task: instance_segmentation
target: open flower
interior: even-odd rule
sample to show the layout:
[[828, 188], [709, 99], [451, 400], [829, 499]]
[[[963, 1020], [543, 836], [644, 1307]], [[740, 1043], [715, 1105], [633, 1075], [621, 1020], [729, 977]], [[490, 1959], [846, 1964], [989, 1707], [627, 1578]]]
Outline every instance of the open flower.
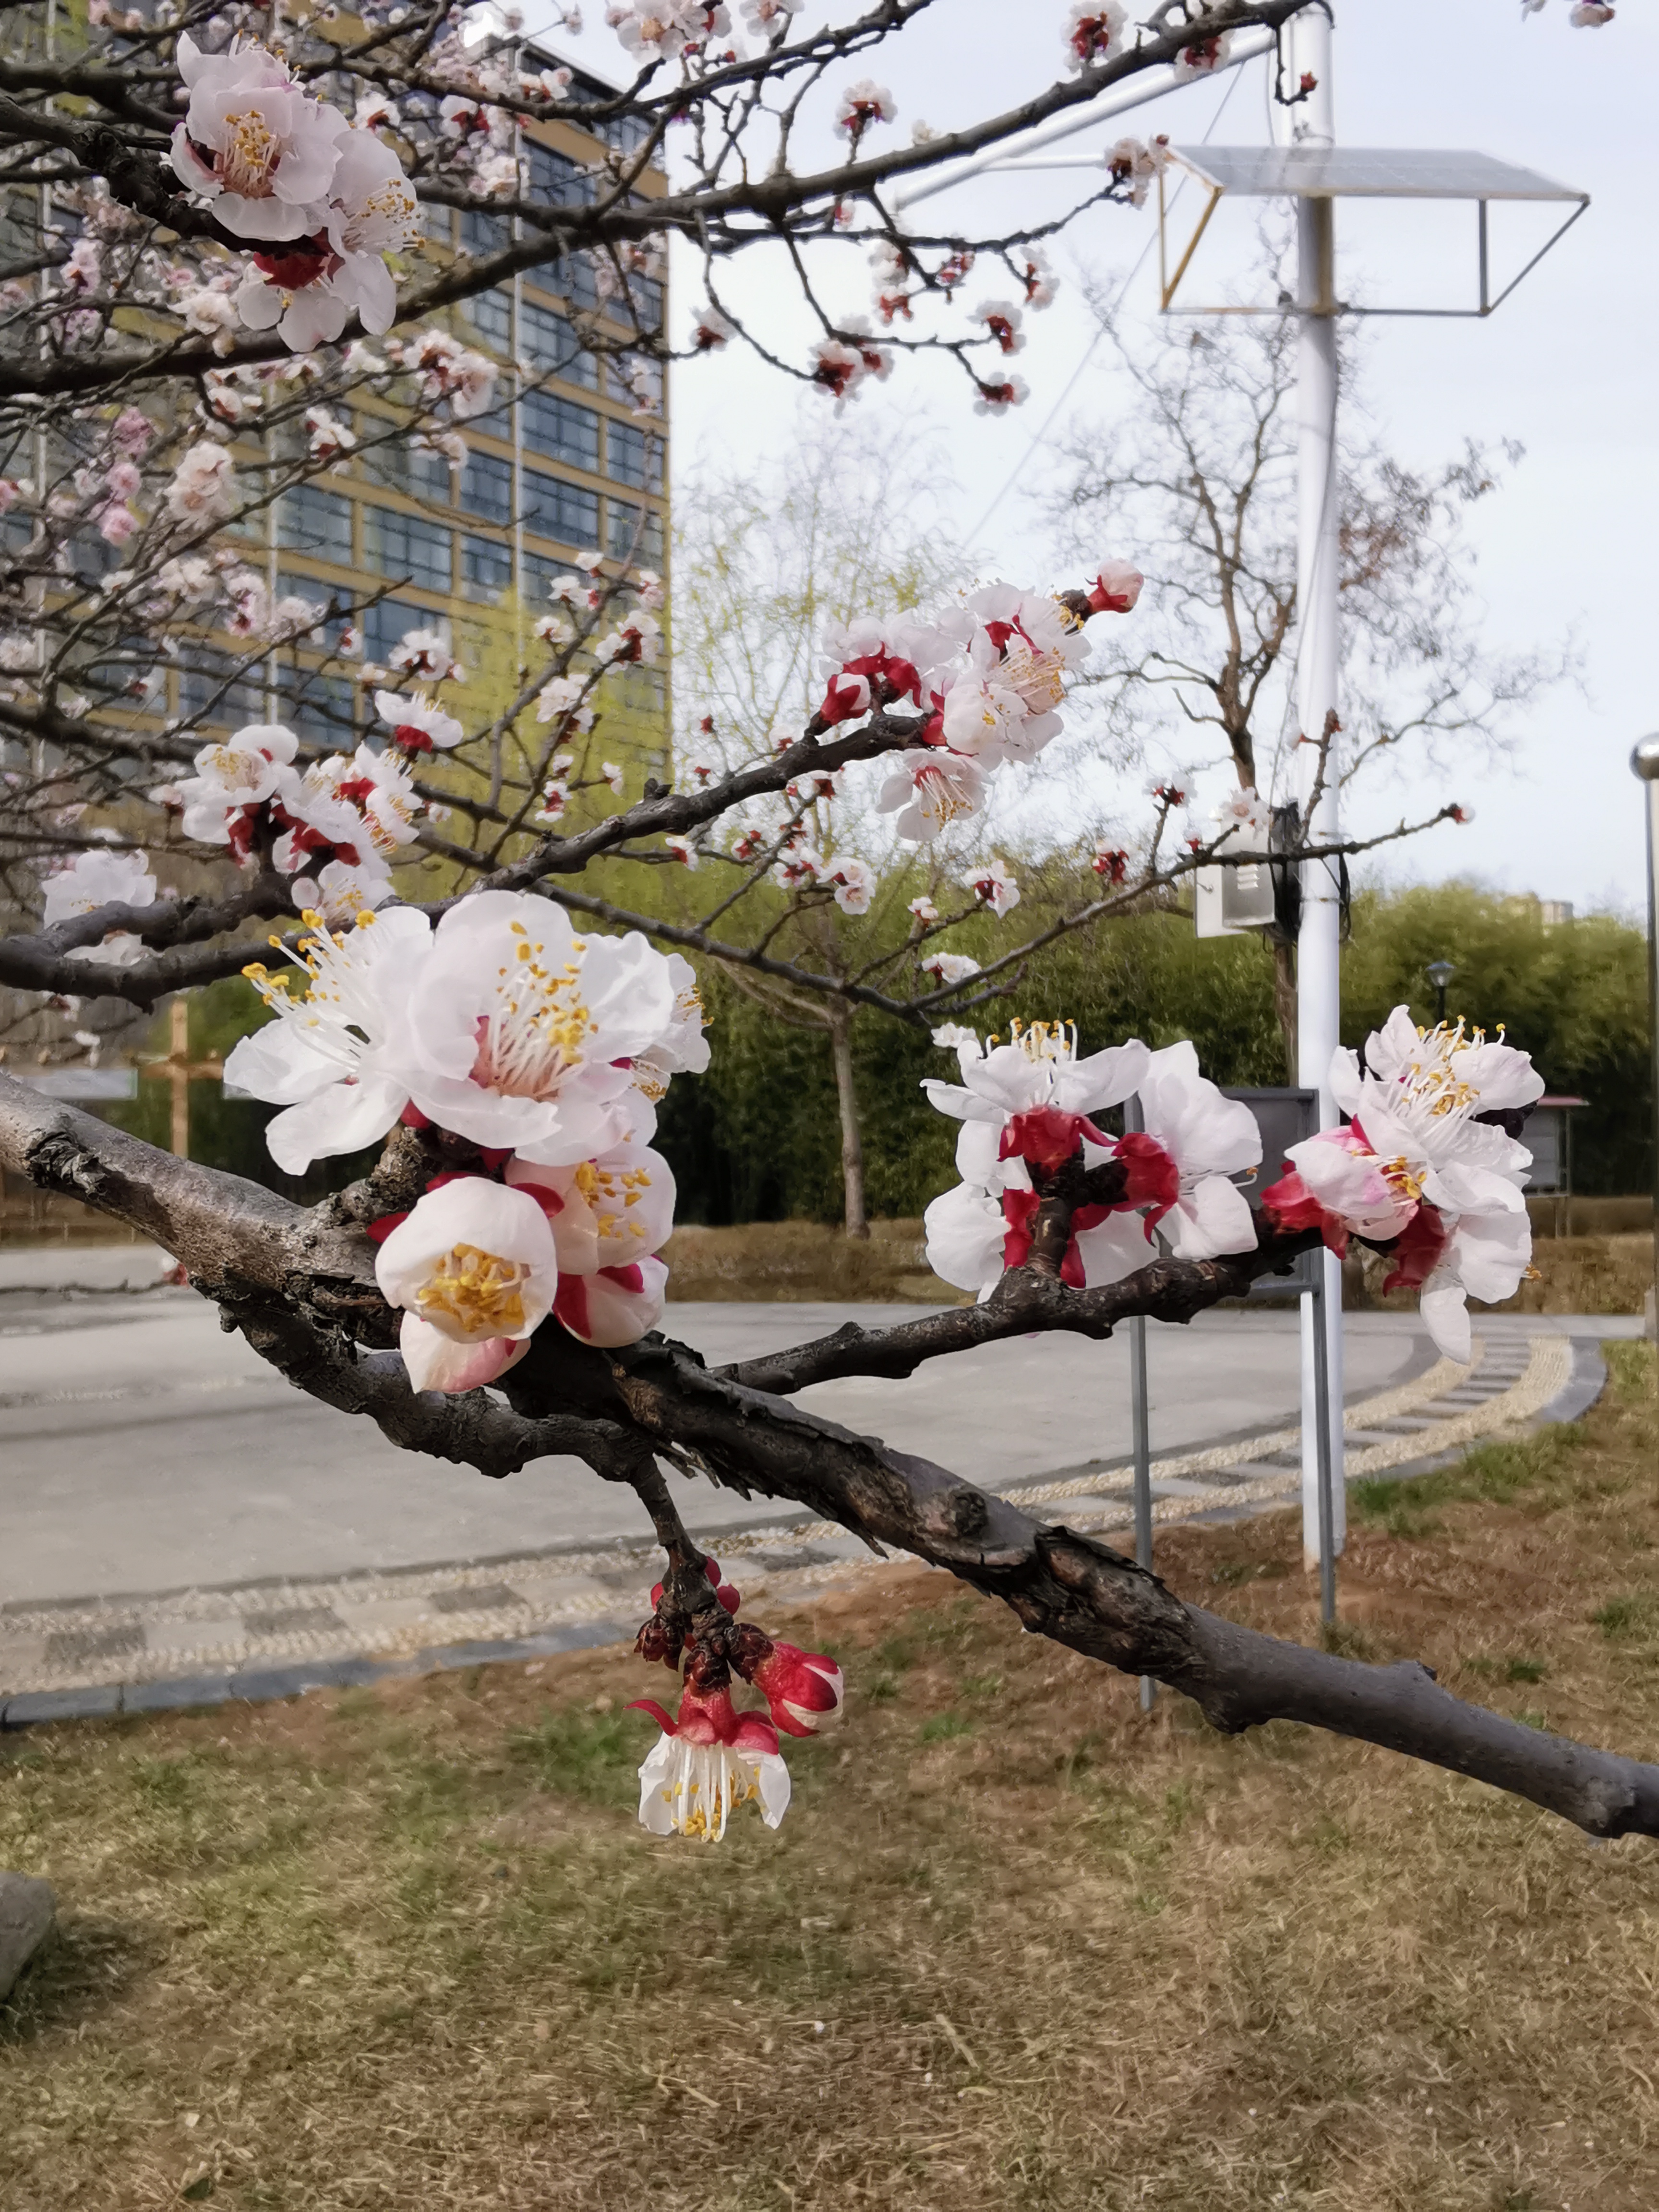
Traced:
[[994, 856], [990, 861], [968, 869], [959, 879], [963, 888], [971, 891], [1000, 919], [1019, 902], [1021, 893], [1017, 881], [1003, 860]]
[[898, 813], [895, 829], [902, 838], [928, 842], [952, 821], [977, 811], [984, 803], [985, 775], [974, 761], [940, 747], [926, 747], [908, 750], [901, 757], [903, 764], [883, 782], [878, 799], [879, 811]]
[[651, 1147], [625, 1142], [595, 1158], [562, 1168], [514, 1158], [505, 1170], [508, 1185], [524, 1188], [543, 1206], [552, 1226], [562, 1271], [586, 1275], [606, 1267], [623, 1266], [654, 1253], [672, 1233], [676, 1184], [667, 1161]]
[[185, 118], [174, 129], [167, 159], [185, 188], [211, 200], [218, 220], [243, 238], [278, 240], [299, 238], [313, 228], [334, 179], [343, 139], [351, 128], [344, 115], [295, 85], [285, 64], [259, 46], [235, 44], [224, 54], [205, 55], [186, 32], [178, 40], [175, 60], [190, 96]]
[[423, 914], [396, 906], [383, 915], [361, 914], [351, 930], [330, 931], [319, 925], [301, 944], [296, 969], [308, 982], [305, 998], [292, 995], [290, 970], [273, 974], [261, 963], [244, 970], [276, 1018], [237, 1043], [225, 1062], [226, 1085], [286, 1109], [268, 1124], [265, 1141], [274, 1160], [289, 1174], [302, 1175], [315, 1158], [356, 1152], [385, 1135], [407, 1105], [406, 1017], [410, 991], [430, 951], [431, 926]]
[[1138, 1039], [1080, 1058], [1074, 1024], [1013, 1022], [1012, 1042], [982, 1048], [975, 1038], [959, 1047], [960, 1085], [926, 1078], [921, 1085], [935, 1109], [964, 1123], [957, 1147], [957, 1167], [965, 1182], [994, 1192], [1010, 1182], [1029, 1188], [1030, 1178], [1021, 1164], [1029, 1153], [1048, 1161], [1060, 1146], [1054, 1163], [1069, 1156], [1086, 1134], [1100, 1146], [1110, 1141], [1086, 1117], [1118, 1103], [1141, 1086], [1153, 1057]]
[[1419, 1310], [1438, 1347], [1449, 1357], [1467, 1359], [1470, 1344], [1466, 1296], [1495, 1303], [1513, 1294], [1530, 1261], [1530, 1229], [1522, 1191], [1532, 1157], [1516, 1135], [1544, 1088], [1528, 1055], [1458, 1023], [1419, 1031], [1402, 1006], [1366, 1041], [1363, 1058], [1340, 1049], [1332, 1061], [1332, 1087], [1338, 1104], [1353, 1116], [1346, 1129], [1327, 1131], [1290, 1149], [1287, 1176], [1263, 1194], [1263, 1208], [1282, 1230], [1317, 1227], [1328, 1248], [1342, 1252], [1351, 1234], [1392, 1246], [1395, 1263], [1387, 1286], [1419, 1288]]
[[508, 891], [483, 891], [465, 898], [441, 918], [410, 1006], [415, 1048], [410, 1089], [418, 1106], [441, 1126], [484, 1146], [512, 1148], [540, 1164], [570, 1164], [600, 1154], [638, 1127], [632, 1060], [663, 1042], [675, 1024], [675, 999], [668, 962], [640, 935], [577, 937], [566, 914], [552, 902]]
[[640, 1768], [640, 1823], [655, 1835], [679, 1833], [708, 1843], [721, 1839], [732, 1811], [746, 1802], [757, 1803], [767, 1827], [778, 1827], [788, 1807], [791, 1779], [779, 1751], [777, 1726], [759, 1713], [736, 1711], [728, 1689], [698, 1692], [688, 1685], [674, 1719], [653, 1699], [635, 1700], [629, 1709], [646, 1711], [664, 1731]]
[[[1254, 1115], [1242, 1101], [1227, 1099], [1199, 1070], [1196, 1050], [1185, 1040], [1152, 1054], [1139, 1087], [1146, 1138], [1125, 1137], [1113, 1149], [1132, 1170], [1126, 1202], [1134, 1204], [1144, 1183], [1153, 1200], [1142, 1237], [1158, 1227], [1179, 1258], [1196, 1260], [1255, 1249], [1257, 1239], [1249, 1202], [1230, 1177], [1258, 1166], [1261, 1155], [1261, 1133]], [[1079, 1237], [1086, 1264], [1090, 1256], [1085, 1236], [1102, 1237], [1105, 1224]], [[1159, 1150], [1174, 1169], [1172, 1178], [1151, 1149]], [[1148, 1257], [1143, 1245], [1133, 1259], [1138, 1267]], [[1111, 1224], [1112, 1235], [1121, 1237], [1124, 1223]]]
[[239, 859], [247, 853], [254, 818], [267, 801], [299, 793], [300, 780], [291, 766], [299, 740], [285, 725], [245, 726], [224, 743], [209, 743], [195, 755], [196, 776], [166, 787], [164, 803], [182, 807], [184, 835], [198, 842], [230, 846]]
[[[85, 849], [45, 879], [43, 921], [46, 927], [116, 902], [144, 908], [156, 903], [156, 882], [143, 853]], [[130, 931], [110, 931], [98, 945], [77, 947], [68, 957], [99, 965], [131, 966], [145, 955], [142, 939]]]
[[542, 1208], [529, 1196], [485, 1177], [462, 1176], [428, 1192], [379, 1246], [376, 1279], [387, 1302], [404, 1310], [398, 1340], [412, 1389], [454, 1393], [492, 1382], [525, 1354], [532, 1332], [551, 1310], [559, 1283], [553, 1233]]
[[406, 695], [378, 690], [374, 696], [377, 712], [391, 728], [391, 743], [406, 754], [414, 755], [435, 750], [449, 750], [463, 740], [464, 726], [422, 691]]

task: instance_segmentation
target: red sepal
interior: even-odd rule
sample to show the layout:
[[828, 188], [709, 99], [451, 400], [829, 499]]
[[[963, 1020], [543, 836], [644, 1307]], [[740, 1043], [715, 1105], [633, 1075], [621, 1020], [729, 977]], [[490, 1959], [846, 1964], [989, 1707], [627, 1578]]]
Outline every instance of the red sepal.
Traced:
[[400, 1224], [410, 1218], [408, 1209], [380, 1217], [368, 1225], [366, 1232], [370, 1240], [377, 1244], [384, 1243]]
[[1313, 1228], [1319, 1230], [1324, 1245], [1340, 1259], [1346, 1255], [1351, 1234], [1340, 1218], [1329, 1212], [1308, 1189], [1298, 1170], [1291, 1169], [1277, 1182], [1261, 1193], [1262, 1211], [1281, 1233], [1294, 1233]]
[[640, 1710], [647, 1711], [658, 1723], [664, 1732], [671, 1736], [678, 1735], [678, 1724], [656, 1700], [646, 1697], [639, 1699], [629, 1701], [626, 1710]]
[[1083, 1115], [1067, 1113], [1047, 1105], [1010, 1116], [1000, 1136], [999, 1158], [1022, 1158], [1030, 1164], [1053, 1170], [1073, 1156], [1085, 1138], [1105, 1147], [1111, 1140]]
[[1420, 1289], [1443, 1254], [1449, 1235], [1443, 1215], [1432, 1203], [1421, 1200], [1390, 1251], [1395, 1265], [1382, 1284], [1384, 1293], [1397, 1289]]
[[1041, 1201], [1036, 1191], [1006, 1190], [1001, 1194], [1001, 1209], [1006, 1227], [1003, 1242], [1003, 1263], [1006, 1269], [1024, 1267], [1029, 1255], [1036, 1214]]
[[399, 1120], [402, 1124], [418, 1131], [432, 1127], [431, 1119], [410, 1100], [401, 1111]]

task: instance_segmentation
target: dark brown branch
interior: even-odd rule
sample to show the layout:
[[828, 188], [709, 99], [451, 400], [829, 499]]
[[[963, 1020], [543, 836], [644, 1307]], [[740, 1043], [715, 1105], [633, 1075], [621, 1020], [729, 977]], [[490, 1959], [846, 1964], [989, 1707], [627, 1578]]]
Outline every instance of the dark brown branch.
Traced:
[[[738, 1491], [790, 1499], [872, 1541], [906, 1550], [1010, 1605], [1028, 1628], [1130, 1674], [1151, 1674], [1193, 1698], [1213, 1725], [1229, 1732], [1286, 1717], [1401, 1752], [1492, 1784], [1600, 1835], [1659, 1834], [1659, 1769], [1555, 1737], [1453, 1698], [1418, 1664], [1374, 1667], [1282, 1642], [1183, 1604], [1155, 1577], [1113, 1549], [1061, 1527], [1040, 1523], [928, 1462], [894, 1449], [705, 1368], [694, 1352], [657, 1337], [611, 1354], [592, 1352], [550, 1327], [511, 1377], [512, 1411], [480, 1392], [451, 1400], [410, 1393], [395, 1355], [360, 1352], [353, 1338], [386, 1339], [391, 1320], [374, 1290], [368, 1239], [339, 1224], [337, 1205], [308, 1212], [239, 1179], [170, 1158], [0, 1077], [0, 1163], [51, 1188], [66, 1190], [157, 1237], [271, 1364], [313, 1396], [372, 1419], [398, 1443], [501, 1474], [555, 1450], [575, 1454], [606, 1479], [633, 1482], [651, 1450]], [[1235, 1285], [1225, 1261], [1206, 1286], [1188, 1276], [1165, 1287], [1200, 1307]]]

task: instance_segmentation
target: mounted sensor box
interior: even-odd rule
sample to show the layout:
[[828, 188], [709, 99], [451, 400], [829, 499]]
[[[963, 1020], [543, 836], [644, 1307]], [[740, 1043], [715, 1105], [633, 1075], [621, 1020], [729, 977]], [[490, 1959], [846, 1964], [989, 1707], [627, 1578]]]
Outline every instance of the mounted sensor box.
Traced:
[[1274, 890], [1271, 867], [1266, 861], [1231, 866], [1214, 865], [1199, 869], [1194, 874], [1196, 934], [1200, 939], [1245, 933], [1270, 927], [1275, 920]]

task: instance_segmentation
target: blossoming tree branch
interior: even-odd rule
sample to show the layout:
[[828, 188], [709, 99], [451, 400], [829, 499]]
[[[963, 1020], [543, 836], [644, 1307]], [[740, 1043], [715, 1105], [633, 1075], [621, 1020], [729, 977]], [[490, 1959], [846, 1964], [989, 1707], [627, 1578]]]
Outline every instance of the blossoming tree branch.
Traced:
[[[1036, 238], [928, 240], [898, 232], [881, 197], [890, 180], [1053, 115], [1155, 62], [1202, 74], [1242, 24], [1281, 25], [1296, 2], [1159, 8], [1139, 25], [1108, 0], [1059, 24], [1067, 73], [1040, 97], [971, 130], [880, 151], [893, 103], [873, 80], [835, 76], [919, 15], [922, 0], [892, 0], [835, 31], [798, 35], [791, 0], [747, 0], [741, 49], [721, 7], [619, 0], [611, 19], [638, 73], [583, 123], [639, 123], [567, 203], [527, 197], [523, 131], [567, 110], [570, 84], [435, 8], [371, 12], [348, 47], [321, 15], [277, 48], [230, 10], [167, 24], [94, 4], [108, 51], [7, 64], [0, 114], [15, 162], [80, 215], [13, 276], [0, 392], [33, 469], [5, 479], [17, 535], [0, 720], [15, 749], [4, 838], [13, 884], [33, 872], [32, 920], [0, 943], [0, 984], [145, 1007], [182, 986], [246, 972], [270, 1015], [229, 1056], [227, 1076], [276, 1109], [266, 1141], [288, 1172], [380, 1147], [373, 1170], [314, 1207], [164, 1153], [0, 1075], [0, 1162], [153, 1236], [256, 1351], [310, 1395], [375, 1423], [395, 1443], [499, 1479], [564, 1454], [643, 1501], [665, 1562], [637, 1649], [679, 1678], [674, 1705], [638, 1701], [659, 1735], [640, 1768], [645, 1826], [714, 1839], [745, 1803], [775, 1826], [789, 1799], [783, 1743], [841, 1715], [837, 1665], [770, 1638], [683, 1526], [668, 1474], [790, 1501], [1000, 1598], [1032, 1632], [1182, 1691], [1221, 1729], [1293, 1717], [1477, 1776], [1601, 1834], [1659, 1832], [1659, 1771], [1460, 1703], [1414, 1664], [1376, 1668], [1275, 1641], [1187, 1605], [1121, 1553], [800, 1407], [806, 1385], [846, 1375], [908, 1376], [929, 1359], [1040, 1329], [1100, 1339], [1131, 1315], [1182, 1322], [1320, 1244], [1384, 1251], [1444, 1351], [1468, 1354], [1467, 1299], [1507, 1296], [1528, 1264], [1525, 1116], [1543, 1088], [1523, 1051], [1455, 1026], [1419, 1034], [1402, 1010], [1332, 1072], [1346, 1122], [1267, 1162], [1252, 1119], [1204, 1077], [1191, 1046], [1079, 1038], [1054, 1009], [1016, 1006], [1023, 945], [977, 966], [941, 941], [968, 912], [1012, 913], [1018, 885], [995, 855], [966, 854], [959, 914], [919, 898], [901, 954], [864, 975], [817, 970], [720, 939], [722, 914], [760, 880], [853, 914], [872, 896], [873, 868], [825, 833], [842, 788], [860, 777], [900, 855], [959, 836], [995, 788], [1039, 775], [1097, 623], [1133, 622], [1141, 579], [1125, 558], [1049, 589], [969, 582], [924, 611], [880, 610], [822, 637], [817, 709], [764, 751], [643, 783], [604, 751], [610, 686], [661, 650], [661, 578], [592, 550], [561, 579], [513, 699], [468, 726], [463, 673], [435, 630], [415, 629], [359, 678], [375, 722], [350, 753], [307, 748], [283, 721], [260, 719], [208, 743], [156, 711], [149, 678], [180, 634], [240, 636], [252, 668], [280, 638], [324, 634], [342, 661], [362, 660], [353, 609], [276, 601], [235, 549], [235, 524], [370, 436], [443, 447], [490, 399], [493, 365], [421, 318], [539, 257], [592, 255], [623, 298], [665, 229], [693, 237], [711, 265], [765, 234], [790, 240], [814, 301], [812, 246], [864, 244], [887, 328], [955, 305], [975, 254], [1000, 262], [1024, 300], [991, 300], [953, 333], [883, 335], [833, 316], [801, 374], [838, 406], [912, 344], [952, 351], [992, 410], [1018, 404], [1004, 364], [1051, 284]], [[784, 969], [790, 983], [929, 1026], [961, 1079], [928, 1081], [933, 1104], [959, 1124], [958, 1182], [927, 1211], [929, 1260], [970, 1301], [889, 1329], [859, 1328], [713, 1371], [663, 1328], [674, 1178], [653, 1140], [665, 1088], [706, 1068], [710, 1050], [688, 950]], [[1267, 859], [1263, 802], [1244, 787], [1203, 828], [1165, 782], [1131, 844], [1098, 843], [1099, 896], [1048, 929], [1082, 928], [1209, 864]], [[514, 240], [483, 262], [411, 280], [401, 262], [420, 201], [504, 210]], [[604, 872], [619, 862], [708, 866], [727, 887], [688, 925], [619, 905]], [[846, 158], [799, 175], [787, 159], [804, 103], [823, 93]], [[1164, 155], [1126, 144], [1103, 196], [1134, 199]], [[711, 283], [693, 349], [746, 342]], [[168, 898], [154, 868], [190, 856], [213, 888]], [[670, 194], [643, 207], [631, 188], [666, 144]], [[446, 896], [410, 896], [413, 858], [449, 870]], [[121, 563], [76, 564], [90, 532]], [[1279, 863], [1361, 849], [1303, 842]], [[1135, 1097], [1139, 1129], [1107, 1118]]]

